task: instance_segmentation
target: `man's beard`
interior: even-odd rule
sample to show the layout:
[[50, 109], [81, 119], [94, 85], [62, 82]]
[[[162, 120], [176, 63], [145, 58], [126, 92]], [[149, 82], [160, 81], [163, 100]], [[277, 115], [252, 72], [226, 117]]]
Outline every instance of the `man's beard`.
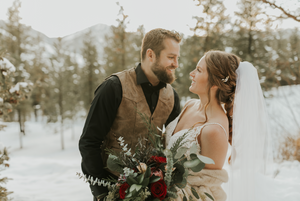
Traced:
[[151, 67], [152, 72], [154, 73], [159, 80], [160, 81], [164, 83], [168, 83], [170, 84], [174, 82], [175, 78], [175, 73], [173, 74], [174, 73], [169, 73], [167, 72], [167, 68], [168, 68], [172, 69], [176, 69], [175, 68], [170, 66], [166, 68], [167, 67], [161, 66], [159, 62], [160, 62], [159, 58]]

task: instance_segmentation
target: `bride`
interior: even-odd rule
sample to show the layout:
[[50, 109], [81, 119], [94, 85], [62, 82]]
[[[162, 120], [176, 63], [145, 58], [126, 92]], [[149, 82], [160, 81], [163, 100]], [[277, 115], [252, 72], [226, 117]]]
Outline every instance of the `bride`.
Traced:
[[[220, 51], [209, 51], [201, 58], [196, 67], [190, 74], [192, 81], [189, 90], [193, 93], [198, 95], [200, 99], [194, 99], [187, 101], [180, 115], [166, 127], [166, 140], [167, 148], [170, 148], [177, 138], [189, 130], [185, 145], [188, 149], [194, 141], [197, 143], [200, 154], [213, 159], [214, 164], [206, 164], [202, 171], [195, 173], [191, 171], [187, 179], [188, 183], [183, 192], [178, 190], [178, 200], [183, 200], [184, 194], [189, 198], [196, 199], [190, 189], [194, 187], [200, 196], [206, 192], [213, 196], [215, 201], [225, 201], [226, 199], [230, 201], [250, 201], [257, 200], [255, 193], [255, 175], [259, 173], [265, 173], [266, 169], [265, 165], [267, 161], [271, 156], [267, 154], [266, 149], [268, 145], [268, 133], [264, 101], [256, 69], [253, 65], [247, 62], [241, 62], [240, 58], [233, 54]], [[229, 190], [227, 193], [222, 189], [221, 184], [228, 181], [228, 173], [223, 168], [226, 158], [229, 143], [231, 147], [229, 186]], [[209, 200], [211, 199], [203, 195], [199, 200]]]

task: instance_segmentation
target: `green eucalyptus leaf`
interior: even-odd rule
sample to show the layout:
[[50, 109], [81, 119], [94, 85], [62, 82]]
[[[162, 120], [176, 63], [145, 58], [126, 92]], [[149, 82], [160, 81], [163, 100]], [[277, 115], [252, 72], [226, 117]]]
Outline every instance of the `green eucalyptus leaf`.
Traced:
[[132, 195], [132, 193], [127, 193], [125, 196], [125, 198], [130, 198]]
[[174, 164], [175, 169], [176, 168], [173, 173], [174, 173], [172, 177], [173, 177], [173, 182], [176, 183], [181, 183], [184, 177], [183, 175], [185, 174], [185, 167], [184, 169], [183, 165], [176, 163], [178, 164]]
[[131, 176], [127, 177], [126, 181], [130, 186], [134, 184], [135, 184], [139, 183]]
[[143, 182], [144, 178], [144, 174], [142, 174], [137, 177], [138, 184], [141, 184]]
[[191, 187], [191, 191], [196, 198], [199, 199], [200, 198], [197, 192], [194, 187]]
[[215, 164], [213, 160], [212, 159], [199, 154], [197, 154], [197, 156], [203, 163], [208, 164]]
[[150, 180], [149, 176], [148, 178], [145, 178], [142, 183], [141, 185], [146, 187], [147, 186], [148, 186]]
[[130, 187], [130, 192], [133, 192], [135, 189], [137, 192], [141, 189], [142, 185], [134, 184], [131, 186]]
[[180, 183], [176, 183], [176, 186], [181, 189], [182, 189], [186, 186], [187, 182], [186, 178], [183, 178], [182, 182]]
[[184, 147], [180, 147], [177, 151], [177, 152], [174, 158], [177, 159], [181, 158], [181, 156], [185, 154], [188, 149], [189, 148]]
[[198, 148], [196, 143], [193, 143], [190, 149], [190, 153], [197, 153], [198, 152]]
[[205, 166], [205, 163], [204, 163], [200, 161], [200, 162], [197, 166], [189, 168], [194, 172], [198, 172], [202, 170]]
[[198, 159], [197, 154], [193, 153], [191, 154], [190, 155], [191, 160], [197, 159], [197, 157]]
[[214, 201], [214, 198], [209, 194], [205, 192], [205, 195], [210, 198], [210, 199]]
[[150, 179], [150, 183], [154, 183], [160, 180], [161, 178], [158, 176], [152, 176]]
[[148, 178], [149, 178], [151, 174], [151, 169], [148, 165], [146, 172], [145, 171], [145, 176], [143, 177]]
[[184, 163], [184, 167], [189, 168], [191, 168], [197, 166], [201, 161], [198, 159], [194, 159], [192, 160], [187, 161]]
[[185, 195], [184, 194], [183, 201], [187, 201], [187, 199]]
[[121, 173], [123, 172], [123, 168], [117, 163], [118, 159], [119, 158], [115, 156], [110, 154], [107, 160], [107, 165], [108, 169], [114, 172], [118, 172]]

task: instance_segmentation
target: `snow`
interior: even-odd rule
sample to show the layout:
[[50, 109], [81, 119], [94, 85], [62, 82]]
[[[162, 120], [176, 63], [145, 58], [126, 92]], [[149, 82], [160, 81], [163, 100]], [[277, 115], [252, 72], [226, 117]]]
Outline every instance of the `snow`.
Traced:
[[8, 148], [10, 159], [8, 162], [10, 167], [1, 172], [1, 175], [12, 179], [7, 182], [6, 187], [9, 191], [13, 191], [10, 197], [17, 201], [66, 201], [64, 200], [80, 201], [93, 200], [92, 195], [88, 184], [81, 180], [76, 175], [77, 172], [81, 172], [80, 164], [81, 158], [78, 148], [78, 141], [81, 133], [84, 120], [75, 123], [75, 133], [74, 140], [71, 139], [72, 133], [71, 128], [66, 129], [64, 137], [65, 141], [65, 150], [61, 150], [60, 141], [60, 134], [56, 132], [59, 130], [59, 124], [50, 125], [45, 123], [37, 122], [26, 122], [26, 136], [23, 137], [23, 149], [19, 149], [19, 124], [14, 122], [8, 124], [4, 131], [0, 131], [0, 140], [3, 146]]
[[28, 86], [28, 83], [26, 82], [18, 82], [15, 86], [11, 87], [12, 88], [8, 91], [11, 93], [15, 92], [20, 90], [20, 85], [23, 89], [24, 88]]
[[3, 60], [0, 59], [0, 69], [3, 69], [8, 71], [9, 72], [15, 72], [16, 70], [15, 66], [7, 59], [6, 58], [2, 58]]
[[[23, 149], [19, 149], [19, 128], [17, 122], [8, 123], [4, 131], [0, 131], [0, 140], [2, 144], [8, 148], [10, 155], [9, 163], [10, 167], [1, 172], [1, 176], [5, 176], [12, 179], [5, 185], [9, 191], [15, 191], [10, 197], [17, 201], [63, 201], [67, 200], [80, 201], [92, 200], [92, 196], [90, 192], [89, 185], [77, 177], [76, 173], [81, 171], [80, 165], [81, 157], [78, 148], [78, 142], [83, 126], [84, 120], [74, 123], [75, 133], [73, 141], [71, 128], [66, 128], [64, 133], [65, 145], [65, 150], [61, 150], [60, 143], [59, 124], [48, 124], [41, 122], [26, 122], [26, 136], [23, 137]], [[296, 201], [300, 201], [300, 162], [296, 161], [284, 161], [283, 163], [275, 164], [275, 169], [279, 172], [275, 178], [275, 187], [272, 178], [267, 177], [268, 187], [263, 189], [263, 194], [274, 194], [274, 189], [287, 200]], [[277, 188], [282, 185], [284, 188]]]

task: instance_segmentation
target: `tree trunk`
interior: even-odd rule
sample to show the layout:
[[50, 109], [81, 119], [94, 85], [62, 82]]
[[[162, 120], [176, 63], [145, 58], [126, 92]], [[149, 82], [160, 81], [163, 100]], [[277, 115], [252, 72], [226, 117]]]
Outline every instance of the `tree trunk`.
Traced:
[[61, 116], [61, 147], [63, 151], [64, 149], [64, 139], [63, 126], [63, 119]]
[[89, 75], [88, 80], [88, 84], [89, 90], [88, 88], [89, 92], [88, 91], [89, 95], [88, 93], [89, 103], [90, 105], [93, 99], [93, 68], [91, 63], [89, 66], [89, 72], [88, 77]]
[[122, 70], [125, 70], [126, 65], [125, 64], [125, 51], [126, 53], [125, 48], [125, 31], [123, 27], [122, 27], [121, 42], [122, 53], [121, 56], [122, 56], [121, 60]]
[[22, 122], [21, 113], [21, 109], [18, 108], [17, 110], [18, 114], [18, 119], [20, 131], [19, 133], [20, 145], [20, 149], [24, 148], [23, 147], [23, 143], [22, 141], [23, 135]]
[[72, 126], [71, 130], [72, 128], [72, 135], [71, 140], [75, 140], [75, 134], [74, 123], [74, 119], [72, 119], [72, 123], [71, 128]]

